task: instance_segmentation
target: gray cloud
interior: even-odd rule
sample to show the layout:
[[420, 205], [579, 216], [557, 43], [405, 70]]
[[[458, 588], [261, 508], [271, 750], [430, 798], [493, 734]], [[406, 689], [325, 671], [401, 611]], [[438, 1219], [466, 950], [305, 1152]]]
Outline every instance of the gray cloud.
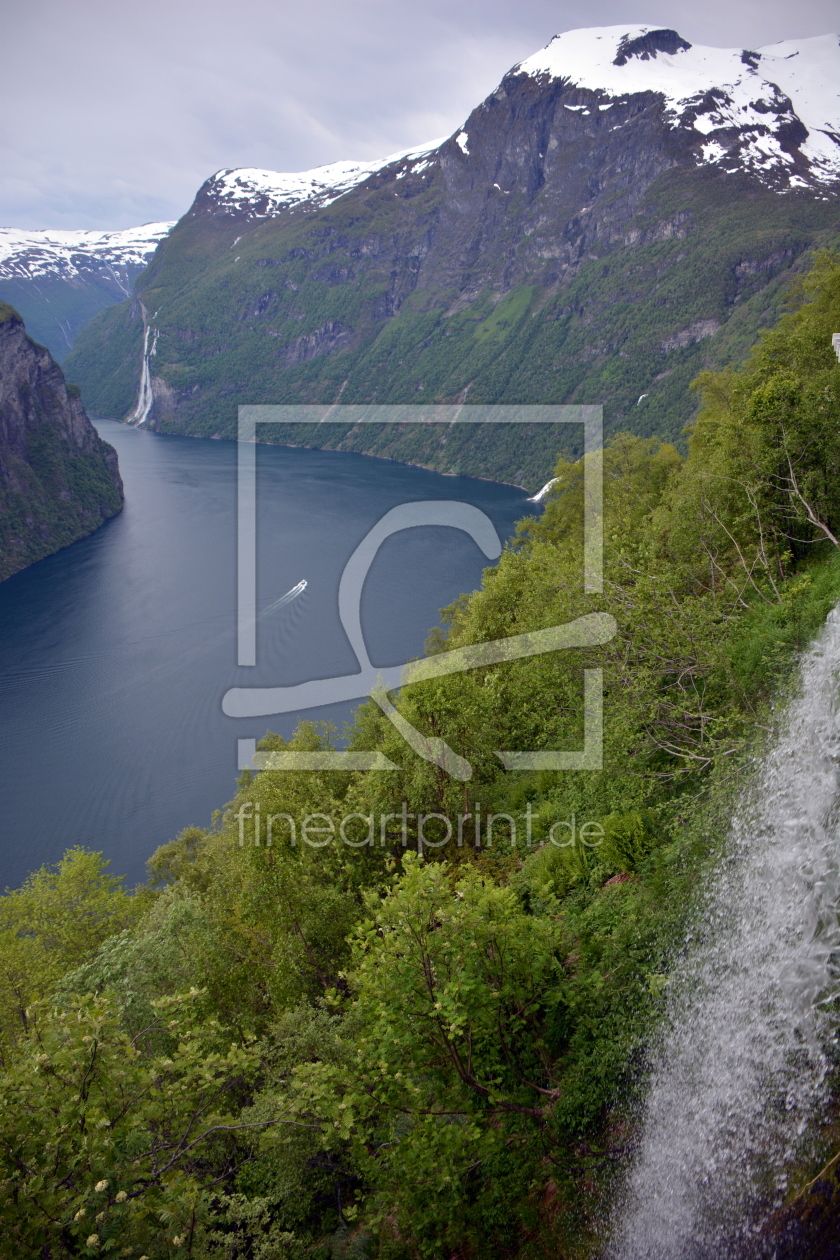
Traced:
[[0, 224], [23, 227], [122, 227], [183, 214], [200, 182], [220, 167], [246, 165], [296, 171], [343, 158], [374, 158], [452, 131], [512, 65], [545, 44], [553, 34], [573, 27], [643, 22], [674, 27], [690, 41], [730, 47], [749, 47], [831, 31], [837, 19], [834, 0], [711, 0], [702, 7], [688, 0], [589, 0], [411, 0], [171, 0], [30, 0], [24, 5], [5, 0], [0, 71], [7, 95], [0, 138]]

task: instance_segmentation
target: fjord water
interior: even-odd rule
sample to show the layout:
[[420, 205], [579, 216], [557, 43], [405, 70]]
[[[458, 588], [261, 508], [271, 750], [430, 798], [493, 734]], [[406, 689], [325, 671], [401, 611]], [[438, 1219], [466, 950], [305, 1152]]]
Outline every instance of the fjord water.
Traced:
[[[2, 763], [0, 887], [17, 885], [29, 872], [77, 843], [106, 853], [115, 872], [139, 881], [150, 853], [189, 824], [207, 825], [235, 790], [237, 738], [259, 738], [269, 729], [289, 736], [300, 716], [334, 722], [340, 733], [355, 705], [341, 704], [303, 714], [237, 721], [223, 716], [220, 700], [230, 686], [277, 686], [357, 672], [359, 666], [338, 620], [337, 593], [342, 566], [382, 514], [403, 501], [464, 500], [487, 512], [503, 540], [513, 535], [515, 521], [536, 510], [515, 487], [455, 477], [354, 454], [262, 446], [258, 448], [258, 665], [248, 669], [236, 667], [236, 448], [233, 443], [163, 436], [101, 420], [97, 429], [117, 448], [126, 491], [125, 511], [98, 532], [0, 584], [0, 756]], [[478, 585], [487, 561], [470, 537], [454, 529], [427, 526], [388, 538], [373, 564], [362, 595], [362, 623], [371, 660], [385, 668], [419, 655], [440, 608]], [[277, 601], [304, 580], [305, 590], [284, 604]]]
[[767, 1220], [787, 1193], [786, 1174], [821, 1101], [835, 1045], [840, 951], [840, 842], [838, 810], [840, 803], [840, 609], [835, 609], [801, 665], [801, 691], [781, 719], [780, 729], [735, 814], [716, 874], [711, 878], [671, 981], [667, 1029], [657, 1045], [640, 1145], [610, 1255], [616, 1260], [732, 1260], [776, 1254]]

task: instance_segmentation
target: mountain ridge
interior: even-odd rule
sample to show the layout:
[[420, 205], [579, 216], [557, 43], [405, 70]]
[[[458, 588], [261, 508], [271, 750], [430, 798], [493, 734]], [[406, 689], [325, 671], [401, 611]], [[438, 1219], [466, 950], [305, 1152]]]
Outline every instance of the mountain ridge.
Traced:
[[[577, 86], [604, 93], [609, 102], [629, 93], [651, 91], [663, 96], [671, 127], [700, 135], [701, 161], [726, 169], [733, 160], [761, 179], [774, 182], [786, 179], [791, 188], [834, 183], [840, 175], [840, 119], [836, 87], [840, 71], [837, 34], [787, 41], [755, 50], [720, 49], [691, 44], [670, 29], [606, 27], [593, 40], [591, 31], [572, 31], [554, 37], [544, 49], [517, 65], [511, 72], [558, 79], [569, 68]], [[609, 51], [599, 56], [598, 42]], [[610, 36], [619, 38], [611, 48]], [[811, 66], [811, 76], [801, 67]]]
[[[262, 211], [252, 198], [268, 196], [268, 181], [215, 202], [219, 176], [206, 181], [188, 212], [158, 248], [131, 301], [106, 313], [87, 328], [68, 364], [95, 410], [136, 417], [141, 369], [149, 374], [151, 399], [143, 419], [162, 431], [232, 437], [238, 402], [427, 402], [432, 401], [605, 403], [608, 432], [620, 426], [676, 440], [694, 410], [687, 384], [700, 368], [730, 361], [779, 315], [783, 287], [813, 249], [840, 241], [837, 205], [840, 181], [822, 158], [805, 153], [808, 128], [790, 129], [791, 98], [769, 87], [757, 70], [766, 54], [694, 49], [674, 31], [624, 27], [569, 33], [579, 41], [606, 44], [611, 75], [629, 74], [631, 91], [616, 93], [574, 83], [557, 59], [567, 35], [513, 68], [452, 136], [436, 147], [408, 151], [367, 172], [336, 198], [323, 184], [307, 199], [315, 171], [296, 177], [305, 194]], [[499, 476], [499, 461], [484, 451], [452, 464], [438, 437], [415, 445], [385, 440], [375, 451], [450, 471]], [[726, 66], [733, 84], [698, 93], [698, 66], [687, 79], [680, 57]], [[521, 471], [530, 489], [543, 484], [551, 468], [516, 464], [503, 479]], [[836, 36], [814, 42], [822, 59], [840, 63]], [[370, 441], [344, 432], [334, 443], [370, 451]], [[651, 75], [672, 83], [671, 97], [650, 87]], [[735, 129], [723, 108], [745, 110], [743, 126]], [[306, 440], [299, 434], [276, 434], [278, 441]], [[578, 79], [592, 73], [579, 57]], [[672, 99], [689, 103], [675, 114]]]

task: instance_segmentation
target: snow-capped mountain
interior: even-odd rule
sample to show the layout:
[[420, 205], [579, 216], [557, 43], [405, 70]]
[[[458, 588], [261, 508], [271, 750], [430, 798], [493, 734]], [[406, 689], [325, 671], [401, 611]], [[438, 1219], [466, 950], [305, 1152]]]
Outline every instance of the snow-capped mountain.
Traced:
[[[662, 102], [664, 123], [693, 148], [696, 163], [715, 166], [727, 173], [748, 172], [771, 186], [795, 188], [834, 183], [840, 175], [840, 39], [834, 35], [787, 41], [753, 51], [692, 45], [676, 32], [648, 26], [618, 26], [575, 30], [554, 37], [545, 48], [512, 68], [506, 80], [523, 74], [537, 80], [562, 81], [568, 91], [562, 107], [571, 113], [605, 115], [614, 105], [652, 94]], [[372, 162], [338, 162], [303, 172], [285, 173], [251, 168], [225, 169], [212, 176], [198, 193], [196, 209], [212, 207], [218, 215], [252, 219], [269, 218], [292, 209], [320, 210], [369, 178], [400, 161], [413, 171], [433, 162], [446, 137]], [[469, 156], [469, 133], [461, 128], [454, 137], [464, 156]], [[582, 89], [579, 102], [567, 89]], [[604, 119], [612, 131], [624, 125]]]
[[[674, 30], [619, 26], [565, 33], [513, 68], [449, 138], [375, 162], [339, 163], [294, 175], [232, 168], [213, 175], [160, 248], [132, 301], [102, 315], [83, 335], [67, 367], [99, 414], [141, 417], [160, 431], [232, 436], [240, 402], [435, 402], [604, 403], [607, 432], [621, 427], [678, 440], [696, 405], [688, 384], [700, 369], [727, 361], [779, 315], [786, 280], [806, 266], [811, 250], [836, 243], [840, 189], [840, 45], [836, 35], [790, 42], [754, 51], [693, 47]], [[423, 449], [430, 466], [543, 485], [557, 448], [503, 450], [484, 435], [469, 448]], [[379, 452], [416, 462], [422, 454], [389, 437]], [[366, 451], [369, 434], [345, 439]]]
[[[415, 176], [454, 171], [453, 153], [472, 187], [482, 183], [504, 195], [514, 191], [517, 163], [494, 141], [488, 154], [485, 142], [491, 119], [523, 82], [532, 84], [531, 103], [557, 98], [550, 142], [534, 155], [535, 180], [551, 183], [561, 177], [574, 147], [589, 146], [616, 157], [612, 163], [599, 162], [598, 183], [619, 181], [646, 123], [657, 120], [667, 158], [734, 176], [746, 175], [777, 192], [809, 189], [817, 196], [831, 196], [840, 175], [840, 43], [835, 35], [788, 41], [753, 51], [694, 46], [674, 31], [640, 25], [574, 30], [557, 36], [543, 49], [512, 68], [499, 87], [453, 136], [371, 161], [341, 161], [294, 174], [251, 168], [227, 168], [207, 179], [180, 225], [208, 219], [241, 231], [263, 222], [317, 214], [357, 190], [385, 181], [412, 181]], [[136, 280], [173, 224], [150, 224], [123, 232], [26, 231], [0, 228], [0, 298], [18, 306], [33, 334], [59, 357], [66, 355], [79, 328], [101, 309], [129, 295]], [[594, 195], [586, 194], [580, 208], [592, 232]], [[644, 141], [655, 167], [662, 168], [663, 153], [652, 154], [649, 135]], [[510, 118], [510, 135], [521, 132], [521, 118]]]
[[13, 228], [0, 228], [0, 279], [54, 276], [69, 280], [80, 276], [94, 268], [100, 275], [105, 270], [126, 295], [130, 292], [134, 277], [148, 262], [160, 241], [174, 226], [173, 222], [147, 224], [126, 230], [106, 232], [100, 231], [48, 229], [29, 231]]
[[149, 262], [160, 241], [173, 228], [173, 222], [147, 224], [137, 227], [113, 232], [51, 229], [30, 231], [14, 228], [0, 228], [0, 298], [19, 310], [31, 335], [48, 346], [56, 357], [61, 358], [71, 348], [76, 331], [101, 309], [130, 295], [135, 280]]
[[522, 62], [510, 72], [548, 80], [561, 80], [595, 95], [585, 103], [564, 102], [565, 109], [609, 111], [618, 101], [652, 92], [662, 99], [666, 123], [694, 143], [698, 162], [716, 165], [729, 173], [746, 170], [766, 182], [796, 187], [835, 182], [840, 174], [840, 42], [835, 34], [785, 42], [750, 51], [692, 45], [673, 31], [639, 27], [616, 27], [576, 30], [556, 36], [544, 49]]
[[219, 171], [203, 185], [198, 197], [210, 202], [218, 214], [239, 218], [264, 219], [304, 205], [308, 211], [326, 207], [372, 175], [400, 161], [412, 170], [420, 167], [447, 137], [442, 137], [418, 148], [401, 151], [386, 158], [367, 162], [341, 161], [302, 172], [283, 173], [255, 168], [232, 168]]

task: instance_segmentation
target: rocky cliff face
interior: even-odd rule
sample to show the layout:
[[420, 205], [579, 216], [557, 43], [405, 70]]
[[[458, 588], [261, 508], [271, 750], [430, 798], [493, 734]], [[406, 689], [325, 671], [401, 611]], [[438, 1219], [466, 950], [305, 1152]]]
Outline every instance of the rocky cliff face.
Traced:
[[47, 350], [31, 341], [18, 314], [9, 306], [0, 303], [0, 580], [92, 532], [122, 508], [123, 497], [116, 452], [99, 438], [86, 415], [76, 389], [65, 384], [63, 374]]
[[[604, 403], [608, 425], [677, 440], [694, 407], [688, 384], [699, 369], [736, 359], [778, 313], [783, 284], [816, 247], [840, 240], [840, 151], [835, 79], [840, 67], [836, 36], [752, 52], [693, 47], [672, 30], [607, 28], [564, 34], [511, 72], [451, 138], [430, 148], [397, 155], [375, 167], [348, 163], [293, 177], [260, 172], [221, 172], [202, 187], [191, 210], [159, 248], [134, 302], [107, 313], [85, 331], [68, 365], [95, 407], [175, 432], [233, 436], [237, 403], [351, 402]], [[434, 467], [491, 475], [490, 463], [452, 458], [448, 450], [423, 450], [420, 460]], [[524, 481], [536, 488], [551, 470], [534, 467]], [[337, 441], [352, 447], [370, 439], [343, 433]], [[137, 408], [142, 369], [147, 407]]]

